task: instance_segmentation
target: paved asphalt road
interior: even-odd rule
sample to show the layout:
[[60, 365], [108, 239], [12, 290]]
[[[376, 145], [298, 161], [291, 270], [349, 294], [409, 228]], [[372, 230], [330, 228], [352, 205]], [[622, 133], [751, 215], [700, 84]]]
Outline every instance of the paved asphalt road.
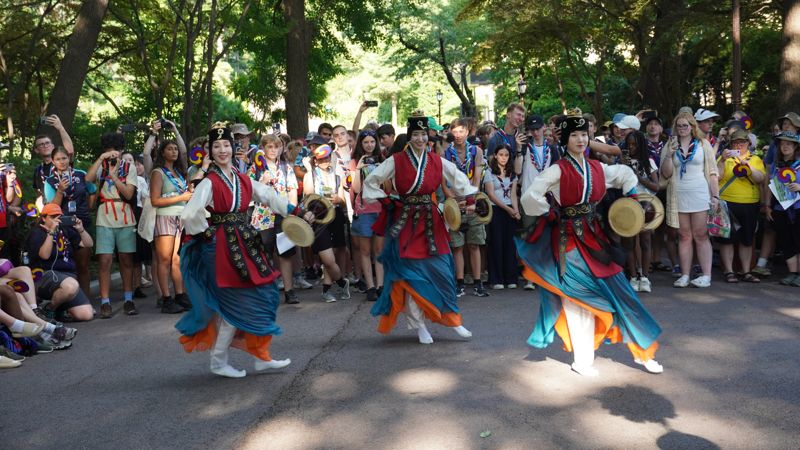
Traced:
[[[461, 300], [466, 325], [475, 334], [471, 342], [463, 342], [450, 330], [432, 325], [433, 346], [421, 346], [403, 323], [388, 338], [375, 332], [376, 321], [359, 293], [351, 300], [324, 305], [317, 290], [302, 293], [300, 306], [281, 305], [278, 319], [285, 333], [273, 341], [272, 352], [276, 358], [291, 357], [293, 362], [284, 372], [252, 375], [236, 380], [214, 377], [208, 370], [208, 353], [186, 354], [178, 344], [174, 317], [157, 313], [153, 299], [139, 302], [140, 316], [122, 316], [77, 325], [80, 331], [71, 350], [28, 358], [21, 368], [0, 372], [2, 448], [118, 448], [182, 448], [369, 449], [710, 448], [800, 448], [800, 365], [797, 351], [800, 334], [800, 289], [782, 287], [774, 283], [727, 285], [717, 281], [711, 289], [672, 289], [667, 275], [657, 275], [654, 292], [643, 299], [664, 329], [658, 358], [666, 368], [664, 375], [648, 375], [632, 362], [624, 346], [604, 346], [598, 353], [599, 378], [589, 380], [569, 371], [570, 358], [557, 344], [540, 351], [524, 344], [536, 316], [539, 295], [524, 291], [496, 291], [485, 300], [467, 296]], [[233, 365], [252, 370], [251, 358], [233, 350]]]

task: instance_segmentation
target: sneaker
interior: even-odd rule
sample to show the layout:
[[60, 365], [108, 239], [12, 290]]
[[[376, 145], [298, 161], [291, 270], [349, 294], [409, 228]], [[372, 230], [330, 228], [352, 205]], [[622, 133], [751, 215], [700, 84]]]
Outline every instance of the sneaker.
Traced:
[[178, 305], [172, 297], [165, 297], [162, 299], [161, 314], [175, 314], [183, 312], [185, 310], [179, 305]]
[[123, 310], [125, 315], [134, 316], [134, 315], [138, 315], [138, 312], [136, 308], [135, 304], [132, 300], [130, 301], [125, 301], [123, 305]]
[[474, 287], [473, 291], [473, 295], [477, 297], [486, 297], [490, 296], [489, 292], [486, 289], [482, 284], [479, 284]]
[[351, 273], [347, 274], [345, 278], [349, 281], [351, 285], [355, 285], [357, 283], [358, 279], [359, 278], [355, 276], [354, 272], [349, 272]]
[[711, 283], [711, 279], [710, 276], [702, 275], [691, 280], [691, 285], [698, 288], [705, 288], [710, 287]]
[[673, 278], [680, 278], [682, 275], [681, 270], [679, 265], [674, 265], [672, 269], [672, 274]]
[[40, 319], [49, 322], [55, 318], [55, 314], [50, 308], [46, 309], [43, 307], [40, 307], [33, 309], [34, 314]]
[[366, 292], [366, 301], [371, 302], [373, 302], [377, 300], [376, 289], [374, 288], [368, 288]]
[[153, 286], [153, 282], [150, 280], [144, 277], [141, 277], [140, 282], [140, 286], [144, 288], [148, 288]]
[[285, 299], [285, 303], [290, 304], [298, 304], [301, 302], [300, 301], [297, 297], [297, 296], [293, 290], [289, 290], [284, 292]]
[[345, 285], [341, 287], [337, 286], [336, 284], [337, 290], [337, 297], [341, 300], [346, 300], [351, 298], [349, 287], [350, 287], [350, 281], [346, 278], [343, 280], [345, 281]]
[[21, 355], [15, 353], [11, 351], [4, 346], [0, 346], [0, 356], [2, 356], [10, 359], [14, 361], [18, 361], [21, 362], [25, 360], [25, 357]]
[[751, 271], [751, 273], [755, 274], [761, 277], [770, 277], [771, 275], [771, 271], [767, 266], [763, 267], [755, 266]]
[[684, 288], [688, 286], [689, 284], [689, 276], [687, 275], [681, 275], [673, 284], [674, 287], [679, 288]]
[[52, 353], [56, 348], [45, 340], [39, 337], [33, 338], [37, 345], [36, 354]]
[[70, 314], [67, 310], [63, 310], [55, 312], [55, 320], [51, 320], [50, 322], [57, 326], [63, 325], [62, 321], [63, 322], [70, 323], [76, 321]]
[[332, 293], [330, 289], [327, 291], [322, 293], [322, 298], [324, 302], [328, 303], [332, 303], [337, 301], [337, 300], [336, 296]]
[[535, 290], [535, 285], [533, 282], [529, 281], [528, 280], [524, 286], [524, 290]]
[[102, 319], [107, 319], [112, 317], [112, 312], [113, 314], [112, 308], [110, 303], [105, 303], [101, 304], [99, 317]]
[[284, 290], [285, 288], [284, 282], [283, 281], [281, 277], [278, 277], [275, 282], [276, 286], [278, 289], [279, 290]]
[[506, 287], [504, 285], [500, 284], [494, 284], [493, 286], [492, 284], [492, 289], [495, 290], [502, 290]]
[[51, 334], [54, 338], [60, 341], [72, 341], [77, 333], [77, 329], [68, 327], [63, 326], [59, 327], [56, 327], [55, 331]]
[[642, 276], [644, 277], [639, 278], [639, 292], [644, 292], [648, 293], [652, 292], [652, 288], [650, 280], [646, 277]]
[[640, 290], [640, 284], [639, 279], [634, 277], [629, 280], [630, 285], [634, 292], [639, 292]]
[[147, 298], [147, 296], [141, 289], [141, 287], [137, 287], [134, 291], [133, 293], [133, 297], [141, 299], [142, 298]]
[[511, 284], [506, 285], [507, 289], [517, 289], [517, 284], [513, 283]]
[[0, 356], [0, 369], [14, 368], [18, 367], [22, 364], [21, 361], [14, 360], [1, 355]]
[[355, 290], [359, 293], [366, 293], [368, 288], [366, 284], [363, 280], [359, 279], [355, 284]]
[[49, 353], [55, 350], [62, 350], [67, 349], [71, 347], [72, 343], [68, 341], [60, 341], [51, 336], [46, 338], [40, 335], [33, 338], [36, 343], [40, 346], [40, 350], [43, 346], [45, 350], [36, 353]]
[[298, 275], [293, 278], [293, 284], [294, 288], [299, 289], [308, 290], [306, 289], [311, 289], [315, 286], [314, 285], [310, 283], [301, 275]]
[[186, 293], [175, 294], [174, 300], [177, 305], [181, 307], [184, 311], [188, 311], [192, 309], [192, 304]]
[[463, 286], [457, 286], [456, 291], [456, 297], [459, 298], [465, 295], [465, 291]]

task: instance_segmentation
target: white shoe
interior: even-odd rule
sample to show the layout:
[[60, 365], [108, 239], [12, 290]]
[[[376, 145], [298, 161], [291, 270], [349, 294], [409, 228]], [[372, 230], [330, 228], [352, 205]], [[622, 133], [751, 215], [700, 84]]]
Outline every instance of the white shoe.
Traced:
[[691, 281], [692, 286], [699, 288], [705, 288], [710, 287], [711, 283], [711, 279], [710, 276], [702, 275]]
[[680, 288], [684, 288], [688, 286], [689, 284], [689, 276], [687, 275], [681, 275], [673, 284], [674, 287]]
[[635, 292], [639, 292], [640, 290], [640, 282], [638, 278], [631, 278], [629, 281], [631, 287]]
[[432, 344], [433, 342], [432, 336], [430, 334], [426, 327], [423, 325], [417, 329], [418, 333], [419, 342], [422, 344]]
[[507, 285], [506, 287], [509, 289], [517, 289], [517, 284], [512, 283], [512, 284]]
[[140, 286], [143, 288], [148, 288], [153, 286], [153, 282], [147, 279], [148, 278], [141, 277], [140, 282]]
[[500, 284], [496, 284], [492, 286], [493, 291], [494, 290], [500, 290], [504, 289], [504, 285]]
[[639, 292], [644, 292], [648, 293], [652, 292], [652, 289], [650, 280], [646, 277], [641, 277], [639, 280]]
[[664, 369], [662, 365], [660, 365], [656, 360], [652, 359], [645, 362], [635, 358], [635, 363], [640, 364], [638, 365], [643, 365], [648, 372], [656, 374], [662, 373]]
[[217, 375], [230, 378], [242, 378], [246, 376], [246, 370], [238, 370], [233, 367], [229, 365], [223, 365], [225, 366], [215, 367], [211, 368], [211, 372]]
[[535, 284], [529, 281], [525, 284], [524, 289], [525, 290], [535, 290]]
[[296, 289], [304, 289], [302, 290], [312, 289], [314, 286], [310, 283], [302, 276], [295, 276], [293, 280], [293, 284]]
[[467, 339], [472, 337], [472, 334], [469, 330], [462, 326], [458, 326], [453, 328], [460, 337]]
[[574, 362], [571, 366], [572, 370], [579, 374], [583, 376], [590, 377], [595, 377], [599, 376], [599, 371], [593, 366], [577, 366]]
[[264, 361], [256, 358], [255, 365], [255, 370], [258, 372], [266, 370], [275, 370], [283, 368], [291, 364], [291, 359], [280, 360], [276, 360]]
[[327, 303], [332, 303], [337, 301], [337, 297], [332, 293], [330, 289], [326, 292], [322, 292], [322, 299]]

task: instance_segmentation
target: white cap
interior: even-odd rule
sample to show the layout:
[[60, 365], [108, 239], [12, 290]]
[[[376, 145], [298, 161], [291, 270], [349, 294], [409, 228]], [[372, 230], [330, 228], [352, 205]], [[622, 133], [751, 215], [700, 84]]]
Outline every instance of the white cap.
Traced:
[[641, 126], [641, 123], [637, 117], [632, 115], [626, 115], [614, 124], [620, 129], [630, 129], [639, 130]]
[[695, 112], [694, 116], [695, 120], [699, 122], [707, 120], [716, 117], [720, 117], [719, 114], [713, 112], [702, 108], [700, 108]]

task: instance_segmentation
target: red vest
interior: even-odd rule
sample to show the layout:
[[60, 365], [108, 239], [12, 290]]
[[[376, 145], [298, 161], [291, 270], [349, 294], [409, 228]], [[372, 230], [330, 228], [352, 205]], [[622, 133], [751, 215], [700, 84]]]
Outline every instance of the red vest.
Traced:
[[[244, 259], [250, 276], [250, 280], [243, 280], [238, 274], [232, 262], [232, 255], [226, 243], [223, 227], [219, 226], [216, 231], [217, 252], [215, 257], [217, 282], [219, 287], [233, 287], [237, 288], [258, 286], [271, 283], [281, 274], [274, 270], [267, 276], [261, 276], [254, 263], [248, 255], [241, 238], [239, 238], [239, 253]], [[213, 206], [208, 206], [207, 210], [213, 214], [224, 214], [229, 212], [234, 201], [233, 194], [227, 185], [226, 181], [214, 172], [209, 172], [207, 178], [212, 182], [212, 190]], [[231, 212], [246, 212], [250, 203], [253, 191], [251, 181], [246, 175], [234, 171], [239, 180], [241, 199], [238, 209]], [[267, 261], [267, 256], [262, 252], [262, 258]]]
[[[590, 220], [585, 220], [583, 228], [583, 237], [579, 238], [575, 233], [572, 223], [568, 221], [560, 225], [567, 227], [567, 240], [566, 253], [577, 247], [593, 274], [598, 277], [603, 278], [617, 274], [623, 269], [615, 263], [603, 264], [598, 261], [590, 254], [588, 249], [601, 250], [601, 241], [608, 243], [608, 239], [603, 231], [601, 221], [596, 217]], [[562, 207], [577, 205], [583, 202], [583, 189], [584, 177], [573, 165], [567, 157], [556, 161], [561, 170], [560, 185], [560, 203]], [[588, 203], [593, 204], [599, 203], [605, 195], [606, 191], [604, 172], [601, 163], [595, 160], [587, 159], [591, 176], [591, 183]], [[552, 236], [553, 249], [557, 259], [558, 255], [559, 230], [555, 227]]]
[[[395, 185], [400, 196], [411, 195], [433, 195], [442, 183], [442, 164], [440, 156], [432, 152], [427, 153], [427, 160], [420, 186], [413, 192], [408, 192], [411, 188], [415, 181], [417, 171], [408, 153], [404, 151], [393, 155], [395, 168]], [[398, 239], [401, 258], [423, 259], [431, 256], [428, 252], [425, 224], [428, 212], [426, 211], [421, 213], [415, 227], [413, 220], [409, 219], [399, 234]], [[433, 223], [434, 241], [438, 254], [450, 254], [449, 237], [443, 219], [435, 202], [431, 207]], [[394, 212], [394, 220], [397, 221], [401, 213], [401, 208], [396, 208]]]

